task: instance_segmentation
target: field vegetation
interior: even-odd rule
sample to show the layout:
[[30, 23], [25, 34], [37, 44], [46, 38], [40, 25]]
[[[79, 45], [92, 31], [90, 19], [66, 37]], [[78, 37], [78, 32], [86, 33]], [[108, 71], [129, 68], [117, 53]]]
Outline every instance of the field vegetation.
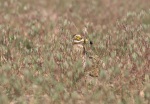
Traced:
[[[0, 104], [67, 104], [142, 104], [150, 104], [150, 5], [149, 0], [73, 0], [0, 0], [0, 76]], [[82, 34], [93, 41], [93, 47], [92, 52], [99, 60], [97, 67], [100, 71], [98, 77], [93, 79], [90, 83], [84, 83], [79, 79], [76, 83], [72, 79], [73, 70], [82, 69], [80, 63], [81, 62], [73, 62], [71, 54], [72, 46], [72, 36], [77, 33]]]

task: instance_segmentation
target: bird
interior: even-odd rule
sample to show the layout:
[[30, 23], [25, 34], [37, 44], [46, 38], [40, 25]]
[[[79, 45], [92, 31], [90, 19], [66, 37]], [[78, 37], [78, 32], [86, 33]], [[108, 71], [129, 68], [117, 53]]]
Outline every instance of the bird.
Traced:
[[74, 36], [73, 34], [73, 48], [72, 52], [75, 54], [73, 56], [75, 61], [79, 61], [80, 60], [82, 64], [82, 68], [84, 73], [89, 73], [87, 74], [93, 77], [98, 77], [98, 73], [99, 75], [98, 71], [93, 62], [94, 62], [92, 56], [90, 56], [88, 55], [88, 51], [86, 46], [88, 45], [86, 44], [90, 44], [91, 46], [93, 45], [93, 41], [90, 40], [86, 38], [84, 38], [84, 36], [79, 34], [75, 34]]
[[86, 51], [85, 44], [89, 41], [87, 39], [83, 38], [83, 36], [79, 34], [75, 34], [73, 37], [73, 53], [74, 53], [76, 57], [75, 56], [75, 60], [80, 60], [81, 59], [82, 60], [83, 70], [86, 66]]

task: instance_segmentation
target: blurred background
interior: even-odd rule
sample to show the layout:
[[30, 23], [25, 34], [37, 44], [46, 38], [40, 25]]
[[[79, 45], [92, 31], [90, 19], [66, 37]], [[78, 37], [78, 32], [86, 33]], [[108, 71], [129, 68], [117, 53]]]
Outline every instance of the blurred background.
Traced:
[[[64, 104], [68, 103], [91, 104], [150, 104], [150, 5], [149, 0], [73, 0], [0, 0], [0, 104], [6, 104], [29, 103], [33, 104], [38, 103], [43, 103], [47, 104], [52, 103]], [[99, 60], [97, 67], [100, 71], [98, 79], [97, 77], [98, 82], [92, 82], [89, 84], [84, 84], [80, 81], [75, 83], [71, 80], [73, 70], [81, 68], [77, 65], [80, 63], [73, 63], [71, 53], [70, 55], [72, 44], [72, 35], [77, 33], [82, 34], [89, 38], [93, 41], [94, 52], [97, 56]]]

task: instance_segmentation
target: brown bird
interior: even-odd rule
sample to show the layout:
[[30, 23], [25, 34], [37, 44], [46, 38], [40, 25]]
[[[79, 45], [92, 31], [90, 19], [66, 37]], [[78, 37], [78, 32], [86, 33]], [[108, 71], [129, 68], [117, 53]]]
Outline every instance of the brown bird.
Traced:
[[75, 61], [79, 61], [80, 60], [82, 64], [83, 71], [81, 72], [87, 73], [91, 76], [94, 77], [98, 77], [99, 73], [99, 70], [95, 67], [94, 62], [95, 64], [95, 59], [93, 57], [89, 56], [87, 51], [88, 51], [86, 48], [86, 44], [90, 43], [88, 44], [92, 45], [93, 43], [94, 42], [87, 40], [89, 39], [84, 38], [82, 35], [78, 34], [77, 34], [73, 36], [73, 51], [72, 49], [74, 59]]

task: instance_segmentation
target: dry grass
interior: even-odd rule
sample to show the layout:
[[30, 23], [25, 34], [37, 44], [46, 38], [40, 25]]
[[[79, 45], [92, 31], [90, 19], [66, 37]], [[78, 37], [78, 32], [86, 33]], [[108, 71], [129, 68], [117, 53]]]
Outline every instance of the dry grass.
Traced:
[[[53, 1], [45, 0], [40, 1], [32, 0], [33, 1], [27, 0], [11, 0], [7, 1], [1, 0], [0, 5], [0, 14], [1, 12], [0, 21], [0, 103], [3, 104], [9, 103], [13, 104], [24, 103], [32, 103], [30, 104], [43, 103], [47, 104], [50, 103], [63, 104], [67, 103], [72, 104], [72, 103], [87, 104], [150, 104], [150, 10], [148, 0], [134, 0], [134, 2], [130, 0], [125, 1], [117, 0], [75, 0], [57, 0]], [[82, 79], [75, 83], [72, 79], [73, 70], [82, 69], [80, 66], [81, 62], [73, 62], [71, 54], [70, 54], [72, 45], [71, 36], [76, 33], [81, 33], [92, 40], [94, 43], [93, 53], [98, 57], [100, 63], [95, 63], [100, 71], [98, 78], [89, 78], [93, 82], [87, 83], [83, 82]]]

